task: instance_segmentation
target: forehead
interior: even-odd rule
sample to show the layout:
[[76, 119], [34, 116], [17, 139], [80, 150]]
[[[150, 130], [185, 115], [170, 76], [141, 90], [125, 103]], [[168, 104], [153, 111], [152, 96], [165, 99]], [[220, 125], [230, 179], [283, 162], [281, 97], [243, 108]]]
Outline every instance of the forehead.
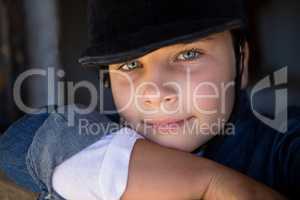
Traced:
[[[218, 45], [225, 42], [231, 41], [231, 36], [230, 31], [225, 31], [223, 32], [217, 33], [206, 36], [207, 37], [198, 38], [191, 40], [186, 41], [175, 44], [170, 45], [162, 47], [151, 52], [141, 57], [134, 59], [135, 60], [145, 59], [154, 55], [157, 55], [162, 56], [167, 55], [166, 53], [178, 50], [189, 47], [190, 46], [196, 46], [201, 45], [199, 46], [204, 47], [210, 45], [214, 45], [218, 44]], [[113, 66], [121, 64], [122, 63], [114, 63], [112, 64], [108, 65], [113, 67]]]

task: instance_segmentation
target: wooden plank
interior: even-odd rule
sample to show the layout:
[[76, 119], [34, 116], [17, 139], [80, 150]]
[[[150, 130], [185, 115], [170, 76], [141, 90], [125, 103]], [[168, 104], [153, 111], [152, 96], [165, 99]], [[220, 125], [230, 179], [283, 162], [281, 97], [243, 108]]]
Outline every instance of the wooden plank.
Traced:
[[6, 178], [4, 174], [0, 171], [0, 199], [3, 200], [36, 200], [38, 196], [38, 194], [25, 190], [25, 189], [18, 186], [11, 181]]

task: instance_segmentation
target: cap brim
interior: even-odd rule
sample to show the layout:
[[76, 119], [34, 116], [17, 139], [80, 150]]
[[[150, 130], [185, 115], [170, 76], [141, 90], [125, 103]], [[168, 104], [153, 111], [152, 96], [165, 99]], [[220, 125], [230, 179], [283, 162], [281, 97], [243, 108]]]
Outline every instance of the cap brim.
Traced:
[[144, 27], [143, 30], [133, 34], [129, 34], [125, 37], [121, 38], [116, 38], [113, 40], [108, 40], [100, 44], [94, 45], [88, 48], [82, 55], [82, 57], [77, 61], [84, 66], [96, 66], [100, 67], [115, 63], [125, 62], [142, 56], [161, 47], [171, 45], [176, 43], [192, 41], [199, 38], [207, 36], [211, 34], [242, 27], [245, 23], [240, 19], [217, 19], [219, 20], [203, 21], [199, 21], [179, 22], [157, 27]]

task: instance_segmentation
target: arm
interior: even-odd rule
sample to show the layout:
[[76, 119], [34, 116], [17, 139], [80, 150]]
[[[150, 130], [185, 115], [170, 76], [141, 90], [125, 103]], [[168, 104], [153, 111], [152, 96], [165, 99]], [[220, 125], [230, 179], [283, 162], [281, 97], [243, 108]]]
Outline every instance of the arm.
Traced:
[[[73, 200], [78, 199], [120, 199], [125, 200], [146, 199], [170, 199], [174, 200], [191, 199], [229, 199], [232, 197], [239, 199], [282, 199], [277, 193], [266, 187], [239, 173], [209, 160], [197, 157], [192, 154], [173, 149], [167, 148], [143, 139], [135, 140], [139, 138], [137, 133], [127, 128], [123, 128], [114, 135], [108, 135], [65, 161], [55, 169], [52, 182], [54, 188], [62, 197]], [[134, 137], [129, 137], [132, 133]]]
[[207, 159], [197, 157], [191, 154], [163, 147], [145, 140], [138, 140], [135, 145], [131, 156], [128, 181], [126, 189], [122, 196], [122, 200], [149, 199], [170, 199], [174, 200], [191, 199], [253, 199], [285, 199], [278, 194], [265, 186], [241, 174]]

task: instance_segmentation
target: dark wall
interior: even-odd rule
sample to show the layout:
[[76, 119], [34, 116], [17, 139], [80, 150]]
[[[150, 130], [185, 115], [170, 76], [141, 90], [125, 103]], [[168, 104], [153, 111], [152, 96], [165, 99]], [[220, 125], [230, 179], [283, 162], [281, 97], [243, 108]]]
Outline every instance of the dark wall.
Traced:
[[[80, 56], [82, 52], [88, 45], [88, 38], [87, 15], [87, 5], [86, 0], [77, 0], [72, 2], [72, 4], [68, 1], [60, 1], [61, 33], [61, 56], [62, 66], [66, 74], [65, 81], [72, 81], [75, 83], [81, 81], [88, 81], [92, 83], [99, 91], [99, 74], [97, 68], [84, 68], [78, 64], [77, 60]], [[76, 95], [76, 103], [87, 105], [90, 103], [90, 97], [89, 92], [85, 89], [80, 89]], [[105, 107], [109, 109], [114, 109], [112, 102], [112, 97], [109, 89], [105, 89], [104, 94]]]
[[[251, 66], [253, 74], [252, 75], [252, 85], [254, 85], [260, 80], [268, 75], [272, 75], [273, 72], [281, 68], [288, 66], [288, 84], [282, 87], [288, 87], [288, 101], [289, 105], [295, 105], [300, 106], [300, 68], [299, 64], [300, 48], [300, 37], [299, 39], [300, 31], [300, 1], [294, 0], [263, 0], [261, 1], [252, 1], [252, 21], [251, 21], [254, 38], [253, 55], [255, 60]], [[272, 112], [274, 109], [274, 89], [278, 88], [275, 86], [257, 95], [255, 103], [260, 110], [268, 112]]]
[[[86, 7], [86, 0], [75, 0], [70, 5], [70, 1], [60, 1], [61, 33], [61, 57], [62, 67], [66, 73], [65, 81], [69, 81], [78, 82], [83, 80], [87, 80], [91, 82], [96, 86], [98, 82], [98, 75], [96, 69], [87, 69], [83, 68], [78, 64], [77, 60], [84, 49], [88, 44], [87, 30]], [[87, 91], [82, 89], [78, 91], [77, 99], [78, 103], [87, 104], [89, 103], [89, 100]]]

